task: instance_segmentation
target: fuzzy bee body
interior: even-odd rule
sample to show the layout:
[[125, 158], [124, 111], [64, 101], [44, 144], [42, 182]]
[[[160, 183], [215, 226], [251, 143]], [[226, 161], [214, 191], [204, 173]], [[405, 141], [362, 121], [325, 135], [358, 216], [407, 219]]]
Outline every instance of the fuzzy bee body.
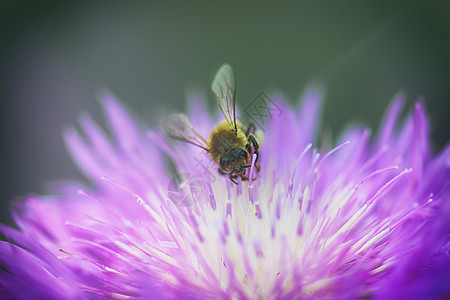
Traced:
[[238, 130], [235, 134], [233, 129], [226, 120], [217, 125], [211, 133], [208, 142], [208, 152], [212, 160], [217, 163], [220, 169], [225, 173], [230, 173], [233, 169], [229, 167], [233, 167], [239, 165], [243, 166], [248, 165], [250, 158], [250, 153], [247, 151], [248, 147], [248, 138], [245, 133], [244, 128], [240, 122], [236, 122]]
[[211, 158], [218, 166], [219, 173], [223, 175], [227, 174], [230, 180], [237, 184], [236, 180], [238, 176], [243, 180], [249, 180], [245, 173], [247, 168], [250, 167], [252, 153], [256, 153], [257, 157], [255, 164], [256, 170], [259, 173], [260, 167], [257, 162], [259, 153], [259, 144], [255, 137], [255, 127], [252, 123], [248, 127], [244, 127], [240, 122], [236, 120], [235, 107], [235, 85], [234, 74], [230, 66], [226, 64], [219, 69], [212, 84], [212, 90], [216, 95], [218, 103], [226, 120], [218, 124], [212, 131], [207, 142], [194, 128], [185, 115], [181, 114], [172, 115], [163, 120], [162, 126], [166, 134], [171, 137], [190, 143], [206, 150]]

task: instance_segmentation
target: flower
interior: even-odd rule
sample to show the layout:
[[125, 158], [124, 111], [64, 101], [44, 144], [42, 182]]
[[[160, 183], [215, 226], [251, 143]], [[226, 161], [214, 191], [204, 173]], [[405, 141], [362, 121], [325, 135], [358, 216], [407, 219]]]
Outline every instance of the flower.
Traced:
[[[449, 177], [450, 147], [446, 147], [439, 155], [432, 155], [429, 142], [428, 122], [421, 102], [400, 128], [396, 126], [403, 101], [402, 95], [397, 96], [386, 116], [378, 136], [372, 141], [368, 129], [353, 127], [349, 129], [335, 148], [321, 152], [313, 146], [321, 100], [320, 91], [308, 90], [299, 110], [293, 110], [278, 99], [273, 100], [281, 114], [272, 117], [265, 126], [264, 141], [260, 154], [261, 171], [250, 170], [252, 180], [235, 185], [228, 178], [219, 175], [201, 149], [188, 144], [169, 141], [157, 130], [143, 130], [109, 93], [103, 96], [103, 103], [114, 139], [110, 140], [88, 116], [81, 117], [82, 137], [73, 129], [65, 133], [68, 148], [81, 169], [92, 182], [92, 188], [71, 183], [61, 184], [53, 196], [33, 196], [18, 204], [13, 213], [18, 229], [2, 226], [1, 230], [8, 240], [0, 243], [0, 295], [5, 298], [65, 299], [127, 298], [166, 299], [331, 299], [373, 298], [384, 299], [439, 299], [450, 294], [450, 218]], [[193, 102], [190, 115], [195, 127], [206, 136], [220, 118], [209, 118], [202, 102]], [[195, 184], [174, 185], [166, 161], [172, 161], [178, 170], [196, 178]], [[190, 201], [186, 204], [173, 201], [178, 187]]]

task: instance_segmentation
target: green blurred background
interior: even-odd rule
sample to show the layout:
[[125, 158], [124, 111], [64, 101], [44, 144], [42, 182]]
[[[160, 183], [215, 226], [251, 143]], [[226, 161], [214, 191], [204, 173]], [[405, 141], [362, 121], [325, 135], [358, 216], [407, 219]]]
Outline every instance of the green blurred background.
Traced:
[[0, 222], [9, 224], [8, 210], [12, 202], [31, 193], [45, 194], [48, 184], [56, 180], [72, 178], [83, 181], [82, 176], [70, 159], [61, 137], [62, 128], [76, 124], [79, 114], [86, 111], [104, 126], [102, 112], [96, 95], [104, 88], [109, 88], [142, 120], [153, 126], [158, 112], [186, 110], [186, 92], [189, 87], [203, 88], [210, 98], [209, 86], [216, 70], [224, 62], [231, 63], [237, 74], [238, 96], [242, 108], [262, 90], [280, 89], [291, 103], [295, 103], [304, 87], [311, 81], [321, 81], [328, 89], [322, 117], [322, 131], [338, 135], [350, 121], [358, 121], [376, 130], [386, 108], [394, 95], [401, 89], [407, 91], [409, 111], [416, 99], [423, 96], [432, 121], [431, 130], [435, 151], [440, 150], [449, 141], [450, 80], [450, 1], [356, 1], [238, 2], [198, 2], [72, 1], [3, 1], [0, 5], [1, 142], [1, 207]]

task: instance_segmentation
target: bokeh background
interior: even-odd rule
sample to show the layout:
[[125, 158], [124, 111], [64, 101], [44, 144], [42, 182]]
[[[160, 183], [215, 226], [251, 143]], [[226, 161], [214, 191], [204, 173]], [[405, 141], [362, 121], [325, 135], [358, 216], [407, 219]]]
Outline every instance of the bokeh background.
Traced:
[[399, 90], [405, 90], [408, 96], [407, 108], [411, 111], [413, 102], [423, 96], [426, 100], [426, 106], [432, 121], [431, 134], [436, 152], [449, 141], [450, 109], [450, 1], [346, 1], [246, 2], [214, 1], [169, 3], [165, 2], [109, 1], [37, 1], [3, 0], [0, 4], [0, 40], [1, 160], [0, 222], [12, 224], [8, 211], [12, 202], [30, 194], [45, 194], [52, 182], [68, 179], [84, 180], [67, 153], [61, 135], [63, 129], [76, 123], [81, 112], [87, 112], [104, 125], [98, 94], [104, 88], [110, 89], [139, 118], [150, 125], [155, 125], [157, 114], [169, 111], [182, 111], [186, 109], [186, 92], [192, 88], [203, 89], [214, 107], [209, 87], [216, 70], [224, 62], [231, 63], [237, 74], [238, 99], [242, 108], [261, 91], [281, 90], [290, 103], [296, 103], [303, 89], [311, 81], [322, 82], [327, 88], [327, 97], [322, 116], [321, 131], [336, 137], [351, 120], [363, 123], [376, 130], [388, 104]]

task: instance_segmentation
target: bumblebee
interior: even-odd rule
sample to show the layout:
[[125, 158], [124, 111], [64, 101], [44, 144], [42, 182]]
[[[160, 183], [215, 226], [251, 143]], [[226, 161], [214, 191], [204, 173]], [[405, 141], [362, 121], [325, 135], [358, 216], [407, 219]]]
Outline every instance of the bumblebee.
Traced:
[[176, 114], [168, 116], [162, 123], [162, 127], [166, 135], [179, 140], [195, 145], [207, 151], [212, 160], [218, 165], [218, 172], [222, 175], [228, 175], [229, 179], [237, 185], [236, 179], [239, 177], [244, 181], [249, 179], [245, 172], [251, 165], [251, 159], [252, 153], [256, 154], [255, 168], [258, 173], [260, 170], [260, 166], [258, 162], [260, 146], [255, 136], [255, 127], [253, 123], [246, 127], [236, 120], [235, 101], [236, 92], [234, 72], [228, 64], [224, 64], [218, 71], [212, 83], [212, 90], [216, 96], [217, 101], [225, 119], [214, 128], [210, 134], [208, 141], [203, 138], [193, 127], [185, 114]]

